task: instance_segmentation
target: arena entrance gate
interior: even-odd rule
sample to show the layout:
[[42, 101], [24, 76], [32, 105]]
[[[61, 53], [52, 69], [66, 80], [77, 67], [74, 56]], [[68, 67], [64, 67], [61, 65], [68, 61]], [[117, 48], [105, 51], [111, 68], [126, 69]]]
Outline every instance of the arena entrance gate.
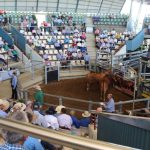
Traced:
[[45, 66], [45, 84], [46, 84], [53, 81], [58, 81], [59, 79], [59, 67], [57, 66]]

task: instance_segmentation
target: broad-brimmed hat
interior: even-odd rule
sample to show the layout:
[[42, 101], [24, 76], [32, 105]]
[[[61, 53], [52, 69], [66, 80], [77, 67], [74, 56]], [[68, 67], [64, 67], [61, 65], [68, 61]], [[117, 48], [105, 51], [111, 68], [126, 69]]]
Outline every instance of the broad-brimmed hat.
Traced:
[[90, 117], [91, 114], [87, 111], [83, 111], [85, 112], [81, 114], [83, 115], [81, 116], [86, 117]]
[[57, 109], [55, 109], [57, 113], [61, 113], [61, 109], [66, 107], [62, 105], [60, 105], [55, 108]]
[[2, 109], [7, 110], [8, 109], [10, 105], [8, 101], [6, 100], [0, 99], [0, 105], [3, 105], [4, 108]]
[[13, 107], [13, 109], [20, 110], [20, 111], [24, 111], [26, 109], [26, 105], [23, 103], [17, 102], [19, 103], [16, 103]]
[[41, 90], [41, 87], [38, 85], [37, 84], [34, 88], [37, 90]]

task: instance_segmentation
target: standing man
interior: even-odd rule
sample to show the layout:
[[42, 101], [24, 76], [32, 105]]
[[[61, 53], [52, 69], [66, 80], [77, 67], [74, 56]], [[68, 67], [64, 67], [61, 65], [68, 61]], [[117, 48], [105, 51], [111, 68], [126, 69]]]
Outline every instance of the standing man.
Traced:
[[104, 107], [106, 112], [112, 113], [115, 112], [115, 105], [114, 101], [113, 96], [112, 94], [108, 94], [107, 97], [107, 99], [105, 103], [100, 103], [100, 105]]
[[90, 61], [90, 57], [87, 52], [84, 56], [85, 64], [85, 69], [88, 69], [90, 67], [88, 66]]
[[34, 95], [35, 102], [37, 102], [40, 106], [41, 109], [44, 102], [44, 94], [40, 86], [38, 85], [35, 86], [36, 91]]
[[18, 96], [17, 98], [17, 82], [18, 82], [15, 70], [12, 75], [11, 82], [12, 91], [12, 95], [11, 99], [13, 99], [17, 100]]

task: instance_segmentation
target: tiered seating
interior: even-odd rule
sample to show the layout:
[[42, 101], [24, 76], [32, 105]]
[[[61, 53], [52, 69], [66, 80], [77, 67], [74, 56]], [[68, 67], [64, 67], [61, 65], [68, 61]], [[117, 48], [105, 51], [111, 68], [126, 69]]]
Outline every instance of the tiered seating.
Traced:
[[[61, 31], [58, 31], [57, 35], [52, 32], [51, 33], [47, 32], [41, 32], [40, 35], [34, 30], [34, 33], [30, 32], [24, 32], [24, 34], [30, 46], [32, 46], [46, 61], [48, 60], [55, 64], [59, 63], [61, 61], [65, 62], [66, 61], [71, 61], [72, 66], [73, 65], [77, 64], [78, 65], [84, 65], [83, 55], [86, 50], [86, 48], [85, 39], [83, 39], [81, 33], [74, 33], [67, 35]], [[56, 47], [56, 43], [60, 44], [60, 46], [58, 47]]]
[[9, 64], [7, 63], [12, 63], [13, 61], [18, 62], [19, 60], [19, 56], [17, 51], [15, 50], [13, 45], [8, 45], [8, 43], [1, 38], [3, 37], [0, 37], [0, 64], [5, 65]]
[[10, 56], [9, 56], [7, 51], [6, 50], [5, 51], [3, 47], [5, 43], [4, 42], [1, 36], [0, 38], [0, 64], [5, 64], [6, 65], [9, 60], [11, 60]]
[[127, 24], [127, 22], [128, 16], [124, 15], [111, 15], [107, 14], [109, 15], [105, 15], [95, 16], [93, 18], [93, 24], [96, 25], [113, 25], [122, 26], [126, 26]]
[[[109, 52], [112, 51], [113, 51], [113, 53], [117, 52], [125, 43], [126, 40], [133, 38], [133, 37], [132, 33], [128, 32], [120, 33], [118, 33], [114, 30], [110, 31], [112, 32], [105, 31], [107, 30], [101, 31], [98, 29], [95, 30], [96, 40], [96, 47], [100, 49], [105, 49], [109, 51]], [[97, 34], [99, 30], [99, 32], [101, 33]]]
[[31, 20], [36, 20], [35, 14], [34, 16], [31, 12], [8, 12], [3, 16], [5, 16], [9, 19], [9, 23], [17, 25], [15, 24], [19, 24], [21, 23], [26, 19], [30, 24], [31, 22]]
[[81, 25], [85, 23], [85, 16], [81, 15], [73, 14], [57, 13], [52, 13], [54, 14], [49, 14], [47, 17], [47, 21], [52, 23], [56, 26], [68, 25], [72, 25], [71, 26], [75, 24], [77, 25]]

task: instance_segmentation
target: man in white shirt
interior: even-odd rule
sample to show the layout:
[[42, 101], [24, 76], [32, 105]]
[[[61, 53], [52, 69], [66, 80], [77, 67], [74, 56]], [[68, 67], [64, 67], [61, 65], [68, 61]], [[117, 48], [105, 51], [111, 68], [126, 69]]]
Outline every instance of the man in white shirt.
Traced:
[[65, 113], [67, 113], [67, 112], [66, 108], [62, 108], [61, 110], [61, 114], [57, 117], [60, 128], [70, 130], [71, 129], [72, 121], [71, 116]]
[[46, 111], [46, 115], [44, 116], [45, 122], [44, 127], [49, 128], [51, 128], [55, 130], [58, 130], [59, 128], [58, 120], [57, 119], [54, 115], [54, 110], [51, 106], [51, 109], [49, 109]]
[[46, 123], [44, 119], [44, 116], [41, 114], [40, 114], [39, 110], [40, 112], [40, 106], [38, 104], [34, 104], [33, 108], [34, 106], [33, 110], [34, 108], [33, 113], [36, 117], [36, 118], [33, 123], [33, 124], [45, 127], [46, 125], [45, 126]]

